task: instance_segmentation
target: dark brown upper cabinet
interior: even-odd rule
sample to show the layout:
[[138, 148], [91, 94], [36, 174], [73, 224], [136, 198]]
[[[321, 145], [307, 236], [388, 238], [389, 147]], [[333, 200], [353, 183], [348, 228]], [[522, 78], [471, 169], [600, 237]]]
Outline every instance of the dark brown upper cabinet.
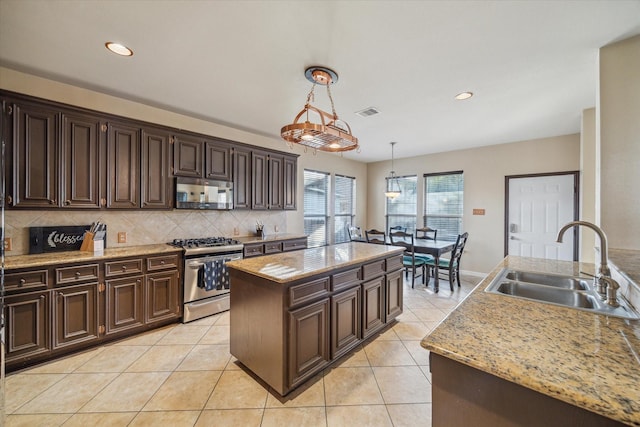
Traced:
[[245, 148], [235, 147], [233, 151], [233, 171], [234, 193], [234, 209], [250, 209], [252, 200], [251, 152], [251, 149]]
[[108, 208], [136, 208], [140, 206], [140, 161], [141, 129], [126, 123], [109, 122], [107, 133], [107, 167], [108, 175], [106, 196]]
[[7, 205], [14, 207], [32, 208], [57, 206], [59, 201], [58, 156], [59, 143], [58, 130], [59, 115], [58, 110], [34, 104], [13, 102], [7, 112], [13, 116], [13, 191], [7, 195]]
[[173, 183], [170, 175], [171, 149], [169, 132], [153, 128], [147, 127], [142, 129], [142, 168], [141, 179], [142, 185], [141, 200], [143, 209], [171, 209], [173, 200]]
[[232, 181], [231, 156], [231, 145], [221, 141], [214, 141], [205, 141], [205, 170], [204, 179], [214, 179], [226, 181]]
[[268, 192], [269, 196], [268, 201], [268, 205], [269, 209], [282, 210], [284, 205], [284, 196], [283, 192], [284, 188], [283, 180], [284, 162], [284, 156], [273, 154], [269, 154], [269, 173]]
[[174, 169], [173, 174], [176, 176], [181, 176], [201, 178], [203, 175], [203, 139], [188, 135], [174, 135]]
[[297, 184], [297, 157], [284, 156], [283, 184], [284, 210], [296, 210], [297, 208], [296, 198]]
[[269, 177], [268, 166], [268, 153], [254, 150], [251, 154], [252, 168], [252, 199], [251, 208], [254, 210], [265, 210], [269, 208], [268, 195], [268, 181]]
[[100, 196], [101, 176], [99, 163], [102, 144], [101, 131], [102, 125], [100, 119], [93, 116], [78, 113], [62, 112], [61, 165], [61, 206], [69, 208], [100, 208], [101, 204]]

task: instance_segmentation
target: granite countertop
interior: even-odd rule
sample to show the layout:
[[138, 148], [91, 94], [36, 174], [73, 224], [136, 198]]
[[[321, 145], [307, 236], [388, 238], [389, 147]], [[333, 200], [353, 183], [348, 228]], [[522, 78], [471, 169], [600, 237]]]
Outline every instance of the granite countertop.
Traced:
[[617, 268], [620, 273], [625, 276], [631, 281], [640, 286], [640, 250], [620, 249], [610, 248], [608, 251], [608, 262]]
[[227, 262], [227, 267], [242, 271], [279, 283], [286, 283], [344, 267], [395, 254], [401, 254], [405, 249], [401, 247], [354, 242], [281, 253]]
[[234, 237], [235, 239], [244, 244], [259, 243], [277, 241], [294, 239], [303, 238], [307, 238], [307, 235], [302, 234], [282, 233], [276, 233], [272, 234], [269, 234], [263, 237], [259, 236], [246, 236]]
[[68, 263], [99, 261], [115, 258], [173, 253], [181, 253], [183, 249], [164, 244], [153, 244], [151, 245], [129, 246], [105, 249], [103, 253], [99, 254], [94, 254], [93, 252], [75, 251], [57, 252], [40, 254], [9, 256], [5, 257], [5, 270], [28, 268]]
[[558, 306], [483, 292], [489, 283], [504, 267], [561, 274], [578, 275], [581, 270], [592, 274], [596, 266], [589, 264], [516, 257], [506, 257], [422, 342], [422, 347], [448, 358], [571, 404], [626, 424], [640, 426], [640, 322], [626, 320]]

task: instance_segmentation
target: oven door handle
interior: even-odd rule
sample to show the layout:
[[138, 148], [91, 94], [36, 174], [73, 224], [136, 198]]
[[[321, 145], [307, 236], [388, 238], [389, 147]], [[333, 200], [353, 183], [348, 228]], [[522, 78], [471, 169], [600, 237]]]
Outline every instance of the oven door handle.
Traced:
[[[188, 264], [189, 268], [195, 269], [199, 269], [199, 268], [204, 266], [205, 263], [197, 262], [191, 262], [189, 263]], [[238, 259], [241, 259], [241, 257], [233, 258], [228, 258], [224, 257], [226, 258], [221, 258], [219, 259], [224, 259], [224, 262], [230, 261]]]

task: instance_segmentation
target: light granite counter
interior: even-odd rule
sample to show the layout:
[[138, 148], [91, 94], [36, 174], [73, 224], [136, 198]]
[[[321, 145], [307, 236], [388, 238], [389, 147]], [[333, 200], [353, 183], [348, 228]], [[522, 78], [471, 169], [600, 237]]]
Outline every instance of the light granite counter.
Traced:
[[227, 266], [242, 271], [279, 283], [284, 283], [331, 271], [339, 268], [346, 267], [389, 255], [402, 253], [405, 248], [385, 245], [378, 245], [356, 242], [349, 242], [340, 244], [281, 253], [227, 262]]
[[263, 237], [259, 236], [244, 236], [234, 237], [235, 239], [244, 244], [261, 243], [271, 242], [278, 241], [295, 239], [302, 238], [307, 238], [307, 235], [303, 234], [283, 233], [275, 233], [273, 234], [269, 234]]
[[563, 274], [578, 275], [580, 271], [593, 273], [595, 265], [517, 257], [506, 257], [472, 292], [469, 296], [422, 341], [422, 346], [428, 350], [471, 367], [587, 410], [626, 424], [640, 426], [640, 323], [577, 310], [484, 292], [487, 286], [503, 267]]
[[94, 254], [93, 252], [75, 251], [56, 252], [50, 253], [27, 255], [5, 256], [5, 270], [10, 270], [43, 266], [69, 263], [99, 261], [108, 259], [159, 254], [176, 253], [182, 252], [182, 248], [178, 248], [165, 244], [153, 244], [151, 245], [146, 245], [110, 248], [105, 249], [102, 254]]

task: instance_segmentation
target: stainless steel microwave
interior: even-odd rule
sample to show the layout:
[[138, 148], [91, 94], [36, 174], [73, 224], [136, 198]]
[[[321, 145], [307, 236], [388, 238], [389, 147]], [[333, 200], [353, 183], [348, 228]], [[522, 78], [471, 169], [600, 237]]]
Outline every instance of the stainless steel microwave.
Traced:
[[228, 181], [208, 180], [193, 178], [176, 177], [175, 206], [178, 209], [197, 209], [220, 210], [229, 210], [233, 209], [233, 183]]

